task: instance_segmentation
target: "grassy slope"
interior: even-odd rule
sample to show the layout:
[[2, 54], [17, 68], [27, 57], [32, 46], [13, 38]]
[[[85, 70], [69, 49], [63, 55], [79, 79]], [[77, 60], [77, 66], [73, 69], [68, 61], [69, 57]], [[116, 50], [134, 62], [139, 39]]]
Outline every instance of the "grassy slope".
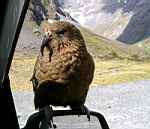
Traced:
[[114, 41], [112, 41], [103, 37], [96, 35], [85, 29], [82, 29], [83, 34], [85, 38], [90, 52], [98, 58], [95, 58], [96, 65], [95, 76], [93, 82], [95, 84], [108, 85], [125, 82], [138, 80], [149, 79], [150, 79], [150, 66], [149, 57], [150, 57], [149, 53], [145, 51], [146, 50], [135, 45], [127, 45], [120, 42]]
[[97, 35], [93, 33], [86, 29], [82, 28], [81, 30], [86, 41], [87, 45], [88, 48], [91, 53], [95, 56], [99, 58], [110, 59], [118, 58], [119, 59], [139, 60], [144, 60], [150, 57], [150, 56], [144, 49], [137, 47], [139, 46], [133, 45], [128, 45], [117, 41], [113, 41]]
[[120, 83], [132, 81], [141, 80], [150, 79], [150, 62], [141, 62], [137, 61], [121, 60], [96, 60], [96, 66], [95, 75], [93, 83], [95, 84], [108, 85]]
[[150, 53], [150, 38], [149, 37], [135, 44], [137, 46], [144, 49], [149, 55]]

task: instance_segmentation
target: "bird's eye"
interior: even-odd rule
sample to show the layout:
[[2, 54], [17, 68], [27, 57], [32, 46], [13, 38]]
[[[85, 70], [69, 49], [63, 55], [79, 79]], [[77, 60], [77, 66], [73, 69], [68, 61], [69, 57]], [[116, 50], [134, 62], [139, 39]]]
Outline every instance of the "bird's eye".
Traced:
[[62, 35], [67, 31], [65, 30], [60, 30], [62, 31], [58, 31], [57, 34]]

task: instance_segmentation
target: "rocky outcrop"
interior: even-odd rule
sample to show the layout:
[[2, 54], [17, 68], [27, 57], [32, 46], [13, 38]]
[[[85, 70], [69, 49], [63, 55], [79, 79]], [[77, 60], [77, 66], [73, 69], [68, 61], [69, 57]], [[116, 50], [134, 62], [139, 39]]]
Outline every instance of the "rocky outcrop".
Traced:
[[30, 3], [26, 19], [30, 20], [35, 21], [37, 25], [40, 25], [43, 20], [48, 19], [54, 19], [59, 20], [57, 19], [65, 18], [72, 21], [77, 22], [75, 19], [70, 16], [70, 14], [62, 9], [59, 1], [57, 0], [31, 0]]
[[31, 0], [30, 3], [27, 15], [29, 20], [31, 20], [35, 21], [37, 25], [40, 25], [43, 20], [49, 18], [47, 17], [51, 17], [53, 18], [55, 14], [55, 5], [53, 1], [49, 2], [51, 1], [45, 0], [47, 1], [41, 0]]
[[145, 1], [147, 0], [143, 1], [140, 1], [136, 7], [134, 13], [134, 14], [128, 24], [123, 32], [117, 39], [120, 41], [131, 44], [138, 42], [144, 39], [149, 37], [150, 35], [150, 2], [149, 0]]
[[108, 38], [112, 39], [116, 39], [123, 42], [131, 44], [135, 43], [142, 40], [150, 35], [150, 21], [150, 1], [148, 0], [83, 0], [76, 0], [78, 1], [70, 0], [59, 0], [63, 9], [67, 10], [74, 19], [75, 19], [84, 26], [90, 29], [94, 32]]

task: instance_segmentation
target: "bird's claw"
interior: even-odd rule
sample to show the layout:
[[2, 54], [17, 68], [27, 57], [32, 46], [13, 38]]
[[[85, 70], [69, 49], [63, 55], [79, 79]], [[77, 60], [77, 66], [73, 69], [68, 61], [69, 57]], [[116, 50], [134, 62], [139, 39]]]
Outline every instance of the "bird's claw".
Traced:
[[81, 111], [82, 113], [87, 115], [88, 121], [90, 121], [90, 112], [88, 108], [84, 105], [79, 105], [81, 106], [71, 106], [71, 109], [74, 110]]
[[51, 128], [56, 129], [57, 128], [56, 124], [49, 122], [50, 129]]
[[90, 120], [90, 112], [88, 108], [84, 105], [81, 105], [81, 111], [84, 113], [86, 113], [88, 120], [89, 122]]
[[47, 110], [46, 110], [45, 114], [47, 114], [49, 120], [48, 123], [50, 127], [51, 128], [55, 129], [56, 127], [56, 126], [53, 122], [53, 110], [51, 106], [48, 106]]
[[42, 127], [39, 129], [48, 129], [49, 127], [55, 129], [56, 127], [56, 126], [53, 122], [53, 110], [51, 106], [48, 106], [44, 107], [43, 111], [44, 109], [45, 119], [43, 120]]

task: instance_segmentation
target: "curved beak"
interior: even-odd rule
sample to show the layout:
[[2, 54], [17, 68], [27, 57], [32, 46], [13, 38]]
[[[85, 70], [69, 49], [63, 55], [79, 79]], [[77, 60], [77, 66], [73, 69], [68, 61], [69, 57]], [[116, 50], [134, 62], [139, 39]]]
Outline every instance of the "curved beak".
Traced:
[[52, 36], [51, 32], [45, 32], [44, 39], [43, 37], [41, 48], [40, 50], [43, 57], [43, 52], [45, 47], [48, 47], [49, 49], [49, 45], [48, 44], [50, 40], [51, 34]]

